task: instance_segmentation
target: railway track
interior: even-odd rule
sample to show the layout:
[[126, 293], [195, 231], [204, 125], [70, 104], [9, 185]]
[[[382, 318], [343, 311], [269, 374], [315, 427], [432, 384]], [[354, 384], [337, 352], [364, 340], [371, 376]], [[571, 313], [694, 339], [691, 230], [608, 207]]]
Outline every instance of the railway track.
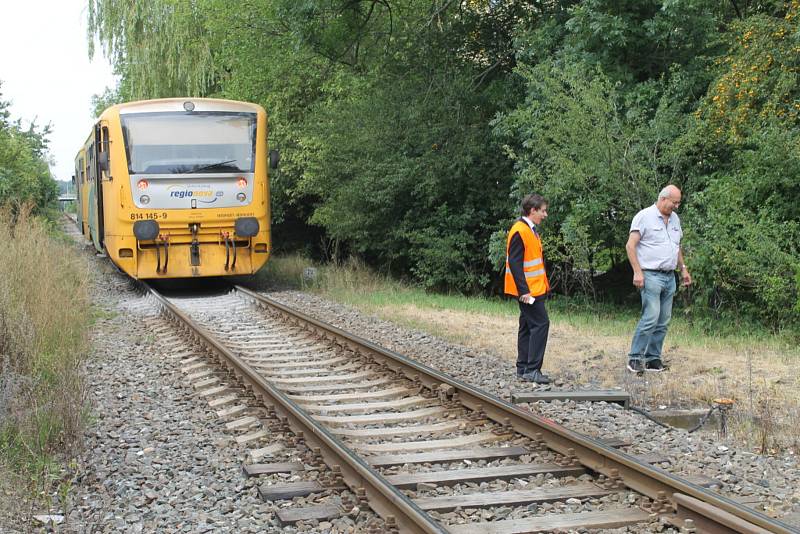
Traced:
[[[329, 521], [341, 514], [369, 508], [384, 520], [373, 532], [515, 533], [615, 528], [633, 525], [660, 527], [666, 523], [687, 532], [791, 533], [798, 530], [614, 448], [611, 443], [581, 435], [448, 376], [238, 286], [227, 295], [197, 298], [166, 298], [148, 286], [163, 313], [209, 350], [214, 364], [196, 357], [183, 360], [184, 372], [203, 398], [216, 408], [238, 443], [254, 443], [244, 472], [264, 479], [259, 490], [265, 501], [303, 497], [301, 506], [285, 506], [278, 514], [283, 522]], [[287, 461], [286, 448], [303, 455], [305, 462]]]

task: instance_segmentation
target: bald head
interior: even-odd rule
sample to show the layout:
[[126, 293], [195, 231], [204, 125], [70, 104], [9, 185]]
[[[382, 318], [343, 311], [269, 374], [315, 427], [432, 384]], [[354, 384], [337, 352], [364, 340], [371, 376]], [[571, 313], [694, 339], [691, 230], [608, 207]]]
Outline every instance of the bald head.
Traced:
[[668, 185], [662, 189], [658, 196], [659, 200], [663, 198], [668, 198], [677, 196], [679, 200], [681, 196], [681, 191], [676, 186], [672, 185]]
[[658, 196], [658, 199], [656, 205], [660, 212], [666, 217], [670, 216], [675, 209], [680, 206], [681, 200], [681, 191], [675, 185], [668, 185], [662, 189]]

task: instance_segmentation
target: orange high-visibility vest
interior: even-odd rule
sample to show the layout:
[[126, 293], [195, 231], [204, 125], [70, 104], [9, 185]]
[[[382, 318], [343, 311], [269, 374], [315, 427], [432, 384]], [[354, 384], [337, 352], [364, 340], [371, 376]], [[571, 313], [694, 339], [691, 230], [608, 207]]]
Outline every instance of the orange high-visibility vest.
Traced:
[[519, 233], [523, 241], [524, 248], [523, 263], [523, 269], [530, 294], [535, 297], [546, 294], [550, 288], [544, 267], [542, 245], [540, 239], [525, 221], [519, 219], [511, 228], [507, 237], [506, 258], [506, 265], [504, 291], [507, 295], [519, 296], [519, 292], [516, 286], [509, 264], [509, 252], [511, 240], [515, 234]]

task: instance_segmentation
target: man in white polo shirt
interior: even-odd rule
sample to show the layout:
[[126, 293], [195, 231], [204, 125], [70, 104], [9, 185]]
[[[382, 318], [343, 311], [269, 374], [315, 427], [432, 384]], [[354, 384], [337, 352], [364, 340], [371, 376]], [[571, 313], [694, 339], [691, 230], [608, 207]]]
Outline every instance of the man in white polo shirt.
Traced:
[[679, 267], [684, 287], [691, 284], [691, 277], [685, 264], [680, 244], [682, 233], [679, 217], [674, 211], [681, 204], [681, 192], [675, 185], [668, 185], [659, 194], [656, 204], [642, 210], [633, 219], [626, 248], [628, 258], [633, 269], [633, 284], [641, 291], [642, 313], [633, 337], [627, 368], [632, 372], [662, 371], [664, 367], [661, 356], [663, 344], [672, 311], [672, 302], [676, 287], [674, 271]]

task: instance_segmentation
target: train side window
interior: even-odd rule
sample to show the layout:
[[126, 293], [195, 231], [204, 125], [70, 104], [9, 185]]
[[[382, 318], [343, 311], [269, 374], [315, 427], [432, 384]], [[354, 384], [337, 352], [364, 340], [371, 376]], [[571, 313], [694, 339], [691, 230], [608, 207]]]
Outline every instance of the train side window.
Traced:
[[109, 131], [107, 126], [102, 126], [100, 129], [100, 142], [97, 155], [99, 166], [98, 164], [101, 178], [105, 177], [105, 179], [110, 180], [112, 179], [110, 172], [109, 147]]
[[109, 150], [109, 131], [107, 126], [103, 126], [101, 130], [102, 132], [102, 141], [101, 152], [107, 153]]
[[94, 152], [95, 154], [95, 145], [93, 142], [89, 147], [87, 151], [88, 161], [89, 165], [88, 166], [88, 177], [90, 181], [94, 181], [96, 176], [95, 157]]

